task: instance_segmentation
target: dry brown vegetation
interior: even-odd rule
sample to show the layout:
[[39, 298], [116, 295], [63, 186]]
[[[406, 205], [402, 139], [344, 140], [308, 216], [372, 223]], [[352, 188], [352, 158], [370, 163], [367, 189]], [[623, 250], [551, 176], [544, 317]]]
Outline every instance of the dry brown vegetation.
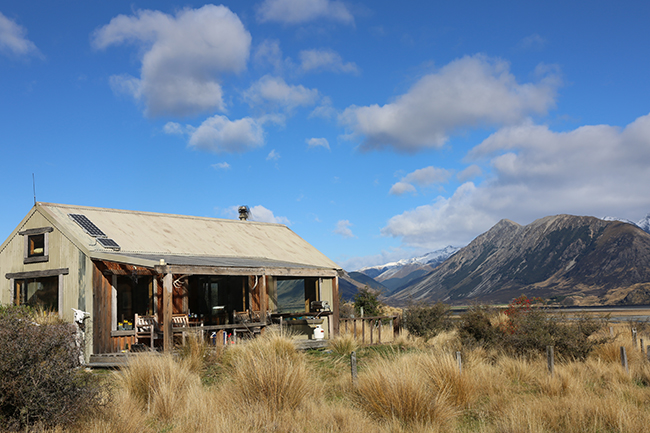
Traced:
[[[114, 373], [108, 380], [114, 384], [113, 399], [104, 411], [87, 419], [72, 432], [231, 432], [236, 430], [255, 432], [547, 432], [646, 432], [650, 423], [650, 363], [640, 349], [633, 346], [629, 331], [621, 327], [615, 339], [598, 347], [586, 360], [557, 362], [553, 377], [548, 374], [545, 357], [516, 358], [484, 347], [462, 348], [456, 331], [445, 332], [428, 341], [401, 336], [390, 345], [359, 348], [349, 336], [334, 340], [331, 351], [297, 352], [288, 339], [272, 333], [262, 338], [216, 353], [197, 346], [180, 356], [137, 356], [127, 369]], [[348, 354], [356, 348], [359, 361], [359, 376], [356, 384], [352, 382]], [[626, 346], [630, 371], [626, 372], [619, 361], [620, 346]], [[455, 352], [462, 351], [463, 369], [459, 372]]]

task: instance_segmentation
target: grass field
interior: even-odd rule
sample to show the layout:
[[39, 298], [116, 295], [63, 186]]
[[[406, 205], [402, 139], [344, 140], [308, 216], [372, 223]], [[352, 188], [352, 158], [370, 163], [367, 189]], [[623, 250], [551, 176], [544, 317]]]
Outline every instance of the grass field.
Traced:
[[[71, 432], [307, 432], [636, 432], [646, 432], [650, 423], [650, 364], [640, 349], [633, 346], [629, 325], [615, 325], [615, 338], [593, 351], [585, 361], [557, 360], [554, 375], [549, 375], [545, 358], [514, 358], [494, 350], [462, 347], [455, 332], [442, 333], [427, 342], [402, 335], [390, 344], [359, 348], [350, 335], [334, 340], [328, 351], [297, 352], [290, 341], [272, 333], [251, 342], [215, 352], [196, 342], [187, 347], [183, 356], [140, 356], [126, 370], [109, 374], [106, 406], [92, 414]], [[351, 378], [349, 353], [354, 350], [358, 359], [358, 380], [354, 383]], [[626, 347], [630, 372], [621, 367], [620, 346]], [[463, 363], [461, 375], [455, 355], [461, 351]], [[642, 333], [638, 336], [650, 341], [649, 335]]]

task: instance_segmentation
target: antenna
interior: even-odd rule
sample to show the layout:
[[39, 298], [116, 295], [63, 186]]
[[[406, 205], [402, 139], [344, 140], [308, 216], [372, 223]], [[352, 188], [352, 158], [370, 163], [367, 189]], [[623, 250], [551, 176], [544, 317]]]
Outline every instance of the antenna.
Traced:
[[34, 202], [35, 207], [36, 205], [36, 199], [35, 182], [35, 178], [34, 173], [32, 173], [33, 182], [33, 186]]

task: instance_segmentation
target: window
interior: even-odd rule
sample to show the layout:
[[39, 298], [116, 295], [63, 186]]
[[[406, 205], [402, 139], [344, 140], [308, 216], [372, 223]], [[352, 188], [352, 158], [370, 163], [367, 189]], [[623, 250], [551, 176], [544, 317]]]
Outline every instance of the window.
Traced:
[[14, 301], [15, 305], [29, 305], [37, 308], [41, 308], [47, 311], [58, 311], [59, 299], [59, 276], [51, 276], [39, 278], [16, 279], [14, 283]]
[[40, 234], [36, 235], [28, 236], [28, 257], [40, 257], [45, 256], [45, 234]]
[[33, 263], [45, 262], [49, 261], [49, 240], [48, 235], [53, 231], [53, 227], [43, 227], [41, 228], [30, 229], [19, 232], [19, 234], [25, 237], [24, 264]]
[[129, 321], [133, 322], [135, 314], [142, 315], [152, 315], [154, 311], [153, 302], [154, 302], [153, 283], [153, 278], [150, 276], [140, 276], [136, 278], [135, 276], [117, 276], [117, 285], [116, 290], [117, 300], [115, 315], [117, 323], [125, 321]]

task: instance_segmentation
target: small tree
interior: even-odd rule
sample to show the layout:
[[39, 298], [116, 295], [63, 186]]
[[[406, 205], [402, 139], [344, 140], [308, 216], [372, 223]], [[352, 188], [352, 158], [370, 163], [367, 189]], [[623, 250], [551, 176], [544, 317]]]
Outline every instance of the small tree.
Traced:
[[356, 313], [360, 315], [361, 309], [363, 307], [364, 316], [379, 316], [382, 305], [382, 302], [378, 299], [379, 295], [378, 291], [373, 290], [367, 286], [365, 286], [356, 293], [354, 297], [354, 306]]

